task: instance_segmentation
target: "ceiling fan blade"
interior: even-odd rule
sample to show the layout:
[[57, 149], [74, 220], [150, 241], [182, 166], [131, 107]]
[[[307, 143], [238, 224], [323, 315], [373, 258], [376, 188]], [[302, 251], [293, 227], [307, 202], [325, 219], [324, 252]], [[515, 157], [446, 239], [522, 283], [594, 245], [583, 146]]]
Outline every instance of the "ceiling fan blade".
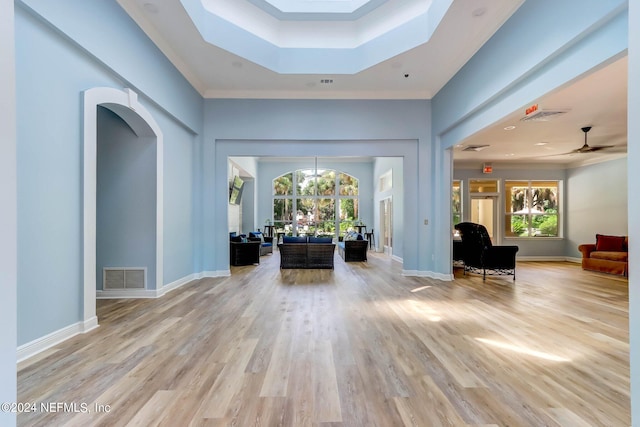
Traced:
[[584, 132], [584, 144], [579, 148], [564, 153], [545, 155], [547, 156], [537, 156], [540, 157], [556, 157], [569, 156], [577, 154], [581, 154], [592, 153], [605, 150], [608, 153], [626, 153], [626, 145], [606, 145], [592, 146], [588, 145], [587, 138], [587, 133], [591, 130], [591, 126], [586, 126], [580, 129]]
[[591, 146], [588, 145], [587, 140], [587, 133], [591, 130], [591, 126], [587, 126], [580, 129], [584, 132], [584, 142], [583, 146], [566, 154], [581, 153], [588, 153], [595, 152], [615, 147], [613, 145]]
[[568, 154], [581, 153], [586, 153], [592, 151], [592, 147], [591, 147], [585, 143], [581, 148], [575, 149], [569, 152]]
[[608, 151], [613, 148], [617, 148], [618, 147], [612, 145], [600, 146], [593, 146], [585, 145], [580, 148], [571, 151], [564, 154], [582, 154], [596, 152], [603, 150], [607, 150]]
[[607, 149], [614, 147], [615, 146], [609, 145], [605, 145], [607, 146], [589, 146], [587, 151], [585, 152], [594, 152]]

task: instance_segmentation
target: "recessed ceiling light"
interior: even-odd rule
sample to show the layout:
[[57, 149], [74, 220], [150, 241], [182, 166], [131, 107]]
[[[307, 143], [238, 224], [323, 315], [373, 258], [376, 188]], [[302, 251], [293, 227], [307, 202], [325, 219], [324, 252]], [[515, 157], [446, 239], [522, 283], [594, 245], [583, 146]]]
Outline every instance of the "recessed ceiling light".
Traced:
[[487, 10], [485, 7], [481, 7], [474, 10], [473, 9], [472, 16], [475, 17], [479, 17], [485, 14]]
[[516, 126], [511, 125], [509, 126], [504, 127], [504, 130], [507, 131], [513, 130], [516, 129]]
[[516, 155], [513, 153], [509, 153], [504, 155], [506, 156], [504, 157], [511, 157]]
[[548, 142], [537, 142], [539, 143], [535, 143], [534, 145], [539, 146], [543, 146], [548, 144]]

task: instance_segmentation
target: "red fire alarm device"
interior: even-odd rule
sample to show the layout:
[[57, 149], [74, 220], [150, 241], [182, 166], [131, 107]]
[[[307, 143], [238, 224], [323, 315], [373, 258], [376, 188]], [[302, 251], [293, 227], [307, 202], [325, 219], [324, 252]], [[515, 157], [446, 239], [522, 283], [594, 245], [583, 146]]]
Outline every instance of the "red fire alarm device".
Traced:
[[527, 116], [536, 112], [539, 108], [538, 104], [534, 104], [525, 110], [525, 115]]
[[490, 163], [484, 163], [483, 166], [483, 172], [484, 174], [488, 174], [492, 173], [492, 164]]

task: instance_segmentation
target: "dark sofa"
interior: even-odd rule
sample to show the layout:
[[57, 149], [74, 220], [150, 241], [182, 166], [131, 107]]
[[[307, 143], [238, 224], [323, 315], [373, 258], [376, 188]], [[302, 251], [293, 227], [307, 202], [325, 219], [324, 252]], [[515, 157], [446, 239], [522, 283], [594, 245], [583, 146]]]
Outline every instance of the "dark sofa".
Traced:
[[236, 235], [235, 232], [230, 234], [230, 264], [233, 266], [241, 266], [246, 265], [259, 264], [260, 260], [261, 241], [250, 241], [243, 235]]
[[281, 259], [280, 264], [281, 269], [305, 268], [314, 269], [334, 269], [334, 259], [335, 245], [330, 237], [304, 237], [300, 236], [296, 237], [288, 236], [284, 236], [282, 243], [278, 244]]
[[254, 231], [249, 233], [248, 239], [252, 241], [258, 241], [261, 243], [260, 250], [260, 256], [274, 253], [273, 252], [273, 237], [265, 236], [262, 232], [258, 231]]
[[348, 231], [338, 244], [338, 252], [345, 262], [358, 262], [367, 261], [368, 240], [366, 240], [362, 234], [354, 231]]
[[368, 241], [366, 240], [346, 240], [338, 243], [338, 251], [339, 255], [343, 258], [345, 262], [358, 262], [367, 261]]

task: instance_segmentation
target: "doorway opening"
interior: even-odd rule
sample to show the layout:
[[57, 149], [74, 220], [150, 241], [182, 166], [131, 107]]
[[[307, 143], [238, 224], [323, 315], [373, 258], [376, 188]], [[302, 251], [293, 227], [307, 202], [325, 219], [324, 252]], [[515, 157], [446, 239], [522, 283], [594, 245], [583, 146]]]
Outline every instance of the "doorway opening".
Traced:
[[471, 196], [470, 217], [471, 222], [484, 225], [486, 228], [492, 241], [496, 241], [497, 221], [497, 196]]
[[380, 237], [376, 251], [378, 251], [378, 247], [384, 254], [391, 256], [393, 253], [393, 214], [392, 216], [393, 207], [392, 198], [391, 197], [380, 200], [379, 210], [380, 208], [380, 231], [381, 229]]
[[157, 123], [147, 109], [138, 102], [137, 94], [129, 89], [121, 90], [105, 87], [96, 87], [84, 92], [83, 106], [84, 112], [83, 149], [83, 315], [81, 333], [97, 327], [96, 306], [97, 285], [96, 274], [97, 231], [98, 130], [98, 107], [103, 107], [121, 118], [137, 137], [155, 139], [155, 208], [152, 214], [155, 219], [155, 229], [153, 230], [155, 246], [151, 251], [155, 257], [154, 270], [154, 282], [147, 285], [153, 296], [161, 290], [163, 281], [163, 135]]

